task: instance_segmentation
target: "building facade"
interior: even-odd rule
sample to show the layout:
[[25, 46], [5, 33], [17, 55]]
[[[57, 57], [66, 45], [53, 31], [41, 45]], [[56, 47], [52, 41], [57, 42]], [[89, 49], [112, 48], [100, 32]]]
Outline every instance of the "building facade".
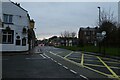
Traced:
[[14, 52], [23, 51], [27, 51], [29, 50], [28, 37], [28, 30], [30, 25], [29, 23], [29, 19], [28, 12], [20, 6], [20, 4], [15, 3], [8, 0], [7, 2], [3, 2], [2, 0], [2, 24], [3, 22], [2, 26], [1, 33], [0, 31], [2, 38], [2, 52]]
[[85, 28], [80, 28], [79, 31], [78, 35], [79, 41], [80, 46], [81, 45], [86, 44], [93, 44], [98, 40], [96, 39], [97, 29], [99, 28], [95, 27], [97, 28], [92, 28], [89, 27]]

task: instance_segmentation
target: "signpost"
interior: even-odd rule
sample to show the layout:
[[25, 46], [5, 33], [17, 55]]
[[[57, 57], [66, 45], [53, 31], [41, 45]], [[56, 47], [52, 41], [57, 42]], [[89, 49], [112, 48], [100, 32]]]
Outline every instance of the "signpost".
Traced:
[[[97, 33], [97, 38], [99, 45], [99, 53], [101, 53], [101, 43], [106, 36], [104, 35], [106, 35], [106, 31], [102, 31], [102, 33]], [[105, 54], [105, 45], [104, 46], [104, 56]], [[105, 44], [105, 42], [103, 43]]]

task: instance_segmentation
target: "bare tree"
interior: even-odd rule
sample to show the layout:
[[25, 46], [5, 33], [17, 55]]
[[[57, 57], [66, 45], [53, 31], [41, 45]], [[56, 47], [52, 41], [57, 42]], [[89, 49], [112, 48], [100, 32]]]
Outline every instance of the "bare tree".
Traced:
[[61, 32], [61, 37], [66, 37], [67, 38], [72, 37], [73, 39], [76, 35], [76, 33], [75, 32], [63, 31], [65, 32]]
[[109, 22], [114, 23], [115, 19], [114, 15], [114, 11], [110, 11], [112, 10], [110, 8], [108, 12], [107, 12], [104, 10], [101, 11], [100, 14], [101, 12], [100, 17], [100, 25], [104, 22]]
[[76, 33], [75, 32], [71, 32], [71, 36], [73, 39], [76, 35]]
[[105, 41], [105, 44], [109, 45], [112, 46], [110, 45], [115, 45], [115, 43], [119, 43], [115, 41], [117, 41], [117, 36], [116, 38], [117, 32], [116, 34], [117, 30], [117, 23], [114, 16], [114, 12], [110, 11], [112, 10], [110, 8], [108, 12], [107, 12], [104, 10], [101, 11], [100, 20], [100, 26], [99, 24], [100, 28], [99, 26], [99, 32], [106, 31], [106, 36], [103, 42]]

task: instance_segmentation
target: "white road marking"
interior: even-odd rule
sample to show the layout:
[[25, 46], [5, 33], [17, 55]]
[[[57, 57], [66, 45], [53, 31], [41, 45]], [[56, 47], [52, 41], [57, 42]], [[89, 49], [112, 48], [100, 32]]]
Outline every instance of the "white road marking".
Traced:
[[79, 76], [82, 77], [86, 79], [86, 80], [90, 80], [88, 78], [82, 75]]
[[43, 54], [39, 54], [45, 59], [46, 58]]
[[44, 54], [47, 58], [51, 58], [45, 54]]
[[50, 53], [56, 55], [56, 54], [50, 51]]
[[32, 59], [30, 58], [24, 58], [27, 59]]
[[54, 62], [57, 62], [55, 59]]
[[68, 67], [64, 66], [62, 66], [66, 69], [68, 69]]
[[75, 74], [77, 74], [77, 72], [75, 72], [75, 71], [70, 69], [71, 72]]
[[53, 58], [50, 59], [53, 60]]
[[61, 65], [63, 64], [59, 63], [57, 64]]
[[40, 58], [24, 58], [27, 59], [32, 59], [30, 60], [37, 59], [42, 59]]

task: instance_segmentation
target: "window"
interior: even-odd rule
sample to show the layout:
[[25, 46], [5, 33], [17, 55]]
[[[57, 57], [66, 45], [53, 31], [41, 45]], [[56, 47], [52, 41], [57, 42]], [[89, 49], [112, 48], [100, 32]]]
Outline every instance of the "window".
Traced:
[[16, 41], [16, 45], [21, 45], [21, 43], [20, 36], [15, 37], [17, 38]]
[[4, 23], [8, 23], [12, 24], [13, 15], [4, 14]]
[[22, 41], [22, 46], [26, 46], [26, 38], [23, 38]]
[[95, 35], [95, 32], [93, 30], [93, 35]]
[[86, 35], [86, 31], [85, 30], [84, 35]]
[[16, 40], [16, 45], [20, 45], [21, 44], [21, 40], [17, 39], [19, 40]]
[[1, 32], [3, 32], [2, 39], [2, 43], [5, 44], [13, 44], [13, 39], [14, 31], [12, 30], [8, 31], [4, 30]]

